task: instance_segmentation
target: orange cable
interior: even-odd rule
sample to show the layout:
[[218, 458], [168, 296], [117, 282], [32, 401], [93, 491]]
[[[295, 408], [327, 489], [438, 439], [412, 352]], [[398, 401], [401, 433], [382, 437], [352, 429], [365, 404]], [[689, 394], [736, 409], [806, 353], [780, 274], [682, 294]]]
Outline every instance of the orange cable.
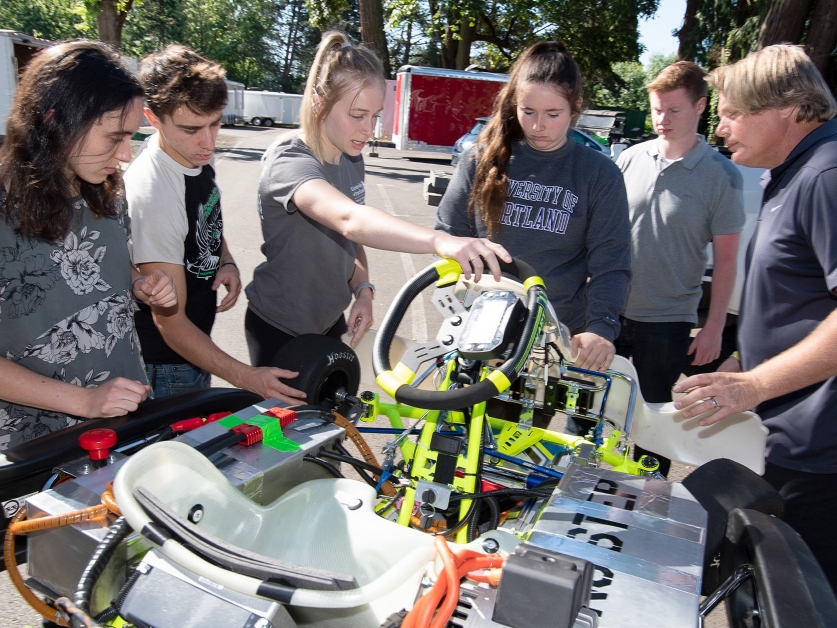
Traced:
[[22, 520], [26, 514], [26, 507], [21, 507], [14, 517], [5, 534], [3, 552], [6, 569], [13, 584], [25, 601], [37, 612], [49, 621], [56, 623], [61, 626], [68, 626], [67, 622], [60, 615], [57, 610], [48, 605], [39, 598], [26, 586], [20, 573], [16, 559], [13, 526]]

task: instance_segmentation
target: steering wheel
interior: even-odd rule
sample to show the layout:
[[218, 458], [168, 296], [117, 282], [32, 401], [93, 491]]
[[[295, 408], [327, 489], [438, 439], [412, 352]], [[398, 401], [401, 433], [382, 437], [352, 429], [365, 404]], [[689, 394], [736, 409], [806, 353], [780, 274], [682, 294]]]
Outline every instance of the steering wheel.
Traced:
[[[417, 389], [410, 385], [420, 364], [458, 349], [458, 341], [470, 312], [454, 295], [454, 289], [463, 271], [459, 263], [451, 259], [442, 259], [426, 268], [410, 280], [397, 294], [381, 324], [373, 348], [373, 367], [378, 385], [398, 402], [430, 410], [456, 410], [486, 401], [507, 390], [520, 374], [535, 343], [542, 332], [547, 312], [551, 311], [547, 298], [543, 281], [530, 266], [517, 258], [508, 264], [499, 259], [502, 272], [520, 280], [527, 292], [526, 305], [528, 311], [519, 336], [507, 360], [481, 381], [473, 385], [446, 391]], [[389, 358], [390, 348], [398, 327], [411, 304], [422, 291], [434, 282], [437, 287], [434, 297], [446, 316], [436, 339], [416, 346], [406, 352], [399, 363], [392, 369]]]

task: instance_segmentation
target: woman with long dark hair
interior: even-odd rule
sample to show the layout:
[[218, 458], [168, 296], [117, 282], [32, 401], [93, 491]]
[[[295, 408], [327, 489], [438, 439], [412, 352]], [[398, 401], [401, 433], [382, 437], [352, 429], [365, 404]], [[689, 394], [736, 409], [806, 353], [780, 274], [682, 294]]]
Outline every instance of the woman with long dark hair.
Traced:
[[568, 138], [571, 121], [580, 112], [583, 98], [582, 75], [562, 42], [539, 42], [521, 53], [495, 103], [493, 114], [474, 147], [462, 158], [437, 211], [436, 228], [453, 235], [487, 237], [503, 246], [513, 255], [529, 263], [544, 278], [548, 294], [558, 316], [572, 330], [577, 367], [606, 370], [615, 355], [614, 341], [620, 332], [619, 316], [626, 301], [630, 278], [630, 234], [625, 186], [619, 169], [607, 157]]
[[4, 359], [0, 360], [0, 449], [6, 449], [88, 418], [120, 416], [134, 410], [149, 394], [133, 323], [134, 299], [164, 308], [177, 302], [171, 279], [162, 272], [143, 277], [131, 266], [127, 244], [131, 232], [123, 201], [120, 163], [131, 159], [130, 141], [142, 119], [142, 90], [116, 54], [101, 43], [81, 41], [56, 45], [37, 54], [24, 72], [8, 119], [6, 140], [0, 151], [0, 349]]

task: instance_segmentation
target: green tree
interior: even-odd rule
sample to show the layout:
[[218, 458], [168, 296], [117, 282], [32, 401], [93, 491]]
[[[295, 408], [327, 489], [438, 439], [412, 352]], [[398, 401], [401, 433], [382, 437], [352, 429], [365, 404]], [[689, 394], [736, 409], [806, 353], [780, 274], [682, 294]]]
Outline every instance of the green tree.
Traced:
[[83, 0], [1, 0], [0, 5], [0, 26], [41, 38], [53, 41], [94, 36], [95, 28], [89, 17]]
[[122, 50], [127, 55], [140, 58], [154, 51], [160, 50], [170, 43], [181, 42], [186, 43], [186, 35], [184, 9], [185, 0], [144, 0], [135, 6], [123, 30]]
[[623, 87], [613, 90], [594, 84], [587, 88], [591, 107], [602, 108], [632, 109], [643, 111], [648, 111], [648, 93], [645, 86], [655, 78], [661, 70], [676, 61], [676, 55], [670, 55], [654, 54], [644, 68], [639, 62], [618, 62], [613, 64], [612, 70], [620, 79]]
[[126, 20], [133, 6], [134, 0], [85, 0], [85, 4], [89, 14], [96, 18], [98, 37], [102, 42], [112, 45], [117, 50], [121, 49], [122, 32]]

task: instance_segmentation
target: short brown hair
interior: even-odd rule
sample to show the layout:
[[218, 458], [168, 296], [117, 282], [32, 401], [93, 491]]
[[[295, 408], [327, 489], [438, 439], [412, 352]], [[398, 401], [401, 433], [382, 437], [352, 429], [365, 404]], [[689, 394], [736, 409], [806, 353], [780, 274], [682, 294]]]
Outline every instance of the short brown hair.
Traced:
[[707, 73], [698, 65], [690, 61], [679, 61], [661, 70], [651, 83], [645, 86], [649, 92], [668, 93], [683, 88], [694, 106], [700, 99], [708, 97], [708, 86], [705, 79]]
[[220, 111], [226, 106], [228, 95], [224, 67], [205, 58], [185, 46], [179, 45], [171, 45], [159, 52], [150, 54], [141, 61], [138, 77], [145, 93], [146, 105], [159, 119], [165, 115], [170, 115], [181, 106], [185, 106], [195, 114], [204, 115]]
[[837, 102], [819, 71], [800, 45], [777, 44], [749, 54], [743, 59], [731, 65], [722, 66], [712, 71], [707, 80], [715, 88], [722, 93], [732, 108], [742, 113], [753, 114], [768, 109], [780, 109], [799, 106], [796, 122], [828, 121], [837, 115]]

